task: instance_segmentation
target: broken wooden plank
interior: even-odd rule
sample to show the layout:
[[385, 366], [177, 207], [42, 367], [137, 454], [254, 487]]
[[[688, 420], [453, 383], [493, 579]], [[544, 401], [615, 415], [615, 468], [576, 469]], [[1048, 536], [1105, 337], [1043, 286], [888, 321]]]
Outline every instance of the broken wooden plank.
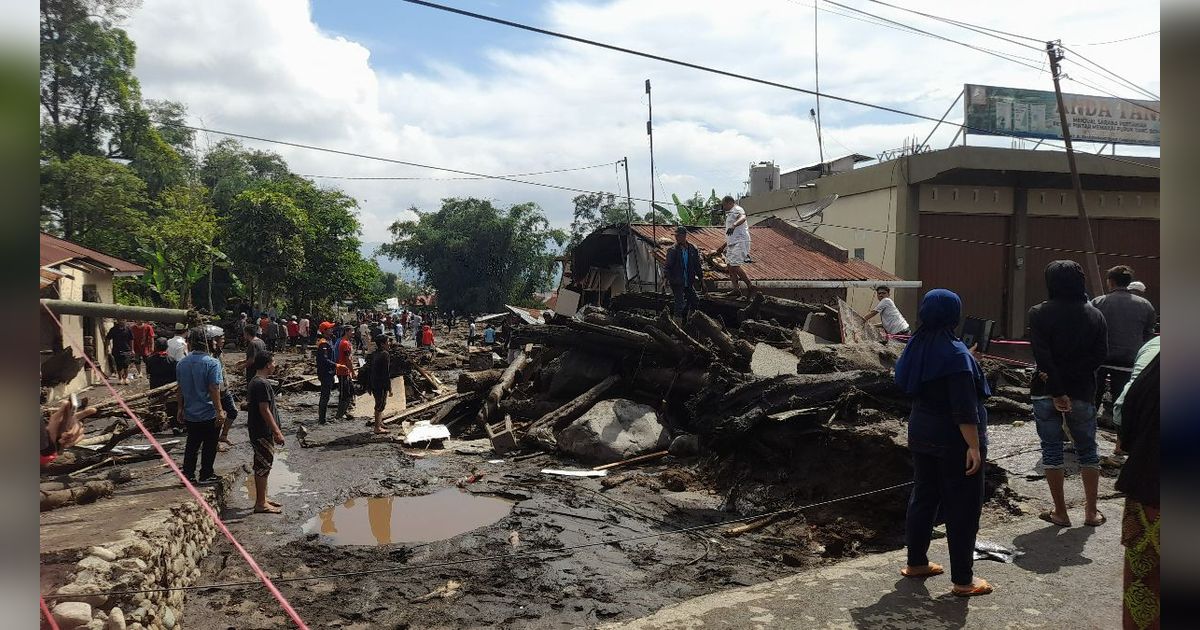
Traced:
[[867, 324], [864, 318], [860, 316], [843, 300], [838, 297], [837, 302], [838, 316], [841, 334], [841, 342], [846, 343], [860, 343], [881, 342], [885, 339], [876, 328]]
[[434, 399], [409, 408], [392, 416], [382, 420], [383, 424], [394, 422], [411, 416], [453, 399], [465, 396], [466, 394], [450, 393], [438, 397]]
[[606, 464], [596, 466], [591, 470], [605, 470], [620, 467], [627, 465], [649, 461], [663, 457], [669, 454], [668, 450], [661, 451], [645, 454]]

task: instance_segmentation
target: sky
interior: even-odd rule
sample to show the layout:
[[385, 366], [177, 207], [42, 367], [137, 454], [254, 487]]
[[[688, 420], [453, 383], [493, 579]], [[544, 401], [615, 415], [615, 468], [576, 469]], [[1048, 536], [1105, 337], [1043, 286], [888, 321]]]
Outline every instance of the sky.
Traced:
[[[365, 155], [487, 174], [508, 174], [579, 169], [517, 178], [576, 189], [626, 194], [624, 171], [616, 163], [628, 156], [630, 191], [637, 199], [696, 193], [742, 194], [751, 163], [770, 159], [786, 170], [818, 161], [813, 96], [683, 68], [446, 13], [394, 0], [146, 0], [124, 25], [138, 47], [136, 67], [144, 97], [183, 101], [194, 125]], [[814, 0], [668, 0], [518, 1], [444, 0], [455, 7], [807, 89], [814, 88]], [[940, 118], [967, 83], [1053, 90], [1042, 43], [1010, 37], [1006, 41], [864, 0], [837, 0], [841, 4], [974, 46], [1026, 58], [1020, 64], [931, 36], [916, 35], [820, 0], [815, 34], [821, 92]], [[1002, 5], [931, 0], [887, 0], [897, 5], [1039, 40], [1061, 39], [1068, 47], [1063, 91], [1099, 95], [1096, 87], [1126, 98], [1146, 98], [1081, 61], [1078, 53], [1154, 94], [1159, 94], [1159, 35], [1103, 43], [1159, 30], [1159, 3], [1104, 0], [1082, 3], [1013, 0]], [[534, 200], [558, 228], [570, 224], [574, 192], [497, 180], [358, 180], [345, 177], [449, 178], [459, 174], [248, 140], [247, 145], [279, 152], [296, 172], [358, 198], [365, 242], [386, 242], [391, 222], [412, 217], [411, 206], [433, 212], [447, 196], [481, 196], [503, 206]], [[935, 123], [822, 98], [820, 105], [825, 155], [878, 154], [927, 137]], [[645, 80], [652, 82], [655, 176], [649, 169]], [[944, 149], [957, 129], [943, 124], [929, 144]], [[971, 136], [971, 145], [1014, 146], [1013, 139]], [[1120, 147], [1118, 154], [1157, 155], [1157, 148]], [[221, 140], [221, 135], [199, 133], [200, 149]], [[961, 102], [946, 120], [962, 121]]]

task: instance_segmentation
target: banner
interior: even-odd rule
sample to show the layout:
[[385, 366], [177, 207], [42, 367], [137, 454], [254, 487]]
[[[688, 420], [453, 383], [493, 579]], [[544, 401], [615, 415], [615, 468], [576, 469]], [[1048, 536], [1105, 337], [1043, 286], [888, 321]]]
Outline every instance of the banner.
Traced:
[[[968, 133], [982, 135], [997, 135], [1049, 139], [1063, 139], [1055, 92], [966, 84], [965, 123]], [[1152, 101], [1089, 96], [1063, 93], [1063, 98], [1072, 140], [1077, 141], [1155, 146], [1160, 146], [1159, 101]]]
[[393, 310], [399, 310], [399, 302], [398, 298], [394, 297], [386, 298], [386, 305], [388, 309]]

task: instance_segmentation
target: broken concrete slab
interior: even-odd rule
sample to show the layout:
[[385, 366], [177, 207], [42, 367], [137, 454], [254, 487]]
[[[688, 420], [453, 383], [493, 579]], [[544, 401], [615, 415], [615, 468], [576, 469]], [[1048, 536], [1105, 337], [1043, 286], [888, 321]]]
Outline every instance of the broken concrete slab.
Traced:
[[653, 408], [627, 399], [612, 399], [599, 402], [582, 416], [564, 429], [557, 437], [558, 448], [588, 462], [600, 464], [618, 461], [644, 453], [669, 448], [670, 436]]
[[793, 375], [797, 374], [797, 356], [789, 351], [779, 349], [762, 342], [755, 345], [751, 360], [751, 372], [757, 376], [768, 377], [788, 374]]

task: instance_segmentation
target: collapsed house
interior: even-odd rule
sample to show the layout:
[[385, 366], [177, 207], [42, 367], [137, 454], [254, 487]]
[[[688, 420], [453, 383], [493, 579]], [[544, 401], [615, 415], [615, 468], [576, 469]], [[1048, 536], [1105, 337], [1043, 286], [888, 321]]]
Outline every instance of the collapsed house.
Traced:
[[[921, 282], [904, 280], [864, 260], [850, 257], [847, 250], [783, 219], [772, 217], [750, 227], [752, 263], [743, 268], [758, 289], [768, 295], [814, 304], [834, 304], [838, 298], [845, 300], [848, 288], [884, 286], [896, 288], [919, 288]], [[578, 307], [585, 305], [607, 305], [617, 294], [642, 292], [667, 292], [666, 276], [662, 269], [667, 249], [674, 244], [673, 226], [634, 223], [606, 226], [591, 233], [573, 249], [554, 310], [562, 315], [572, 315]], [[716, 253], [725, 243], [726, 235], [722, 226], [687, 226], [689, 241], [696, 246], [706, 261], [705, 282], [709, 289], [726, 290], [730, 288], [724, 259]]]

